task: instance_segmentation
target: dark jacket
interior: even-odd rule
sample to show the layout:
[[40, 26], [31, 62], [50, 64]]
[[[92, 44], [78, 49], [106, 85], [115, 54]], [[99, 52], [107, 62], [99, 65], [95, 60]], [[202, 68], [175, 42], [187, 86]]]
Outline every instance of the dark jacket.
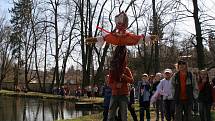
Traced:
[[198, 99], [199, 102], [208, 104], [212, 104], [212, 95], [211, 90], [212, 92], [212, 87], [210, 83], [208, 82], [202, 83], [204, 82], [199, 82], [198, 84], [199, 88], [199, 92]]
[[[150, 90], [151, 92], [149, 83], [143, 82], [141, 82], [139, 88], [139, 102], [142, 103], [146, 101], [150, 101], [151, 94]], [[141, 90], [144, 90], [142, 94]]]
[[134, 104], [135, 102], [135, 88], [133, 86], [130, 90], [130, 93], [129, 98], [130, 96], [129, 104]]
[[[193, 101], [194, 97], [193, 92], [194, 94], [194, 88], [196, 88], [195, 85], [195, 81], [193, 81], [192, 74], [191, 72], [187, 72], [186, 86], [186, 90], [187, 98], [188, 96], [187, 102], [191, 104]], [[181, 87], [179, 75], [180, 72], [177, 72], [173, 77], [171, 81], [172, 81], [173, 86], [175, 90], [174, 93], [174, 98], [177, 105], [180, 101], [180, 91]]]

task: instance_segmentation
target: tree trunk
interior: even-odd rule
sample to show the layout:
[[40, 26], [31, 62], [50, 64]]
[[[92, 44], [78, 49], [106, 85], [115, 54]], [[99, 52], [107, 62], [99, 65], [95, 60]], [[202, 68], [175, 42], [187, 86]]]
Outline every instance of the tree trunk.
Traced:
[[197, 60], [198, 68], [200, 69], [204, 69], [205, 65], [204, 58], [205, 60], [204, 52], [204, 48], [202, 42], [203, 40], [201, 30], [201, 26], [198, 15], [198, 5], [197, 0], [193, 0], [193, 4], [194, 10], [193, 15], [195, 23], [196, 35], [196, 39], [197, 43], [196, 47], [197, 55]]
[[[44, 68], [43, 81], [43, 92], [46, 92], [45, 81], [46, 81], [47, 73], [47, 53], [48, 39], [47, 33], [48, 35], [47, 30], [46, 28], [45, 30], [45, 35], [46, 33], [45, 38], [45, 46], [44, 44], [45, 48], [44, 63]], [[51, 90], [53, 89], [52, 87]]]
[[102, 74], [104, 73], [101, 73], [105, 70], [103, 70], [104, 66], [105, 58], [107, 54], [107, 51], [109, 47], [109, 44], [106, 44], [104, 50], [103, 48], [104, 51], [102, 57], [101, 56], [101, 61], [99, 62], [99, 66], [96, 72], [97, 72], [94, 79], [96, 82], [94, 83], [97, 83], [100, 79], [101, 81]]
[[54, 22], [55, 36], [55, 74], [56, 84], [59, 89], [60, 85], [59, 72], [59, 46], [58, 41], [59, 43], [58, 34], [58, 11], [59, 1], [55, 1], [55, 3], [51, 3], [55, 5], [53, 5], [54, 13]]
[[[154, 25], [152, 34], [154, 35], [158, 35], [158, 18], [155, 7], [155, 0], [152, 0], [153, 12], [153, 27]], [[155, 64], [154, 68], [155, 70], [154, 71], [155, 73], [159, 72], [160, 68], [159, 55], [159, 50], [158, 41], [153, 42], [155, 43], [155, 55], [154, 55], [155, 57], [154, 62], [155, 60], [154, 66]]]
[[84, 9], [84, 0], [80, 0], [79, 7], [80, 5], [79, 9], [80, 17], [81, 24], [80, 22], [81, 25], [80, 25], [81, 41], [81, 47], [82, 55], [81, 53], [82, 57], [82, 73], [83, 77], [82, 82], [82, 87], [85, 87], [87, 85], [87, 81], [89, 81], [87, 77], [87, 73], [86, 69], [87, 65], [87, 59], [86, 55], [87, 51], [85, 54], [85, 49], [84, 34], [84, 13], [83, 15]]

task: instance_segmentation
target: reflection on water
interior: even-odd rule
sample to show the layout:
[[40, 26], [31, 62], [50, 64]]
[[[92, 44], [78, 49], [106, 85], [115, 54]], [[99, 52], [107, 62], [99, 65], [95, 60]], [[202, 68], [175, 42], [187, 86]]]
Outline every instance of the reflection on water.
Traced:
[[75, 104], [72, 102], [58, 100], [43, 99], [31, 98], [11, 97], [0, 96], [0, 121], [52, 121], [62, 119], [76, 118], [81, 116], [86, 115], [97, 113], [100, 111], [86, 110], [75, 110]]

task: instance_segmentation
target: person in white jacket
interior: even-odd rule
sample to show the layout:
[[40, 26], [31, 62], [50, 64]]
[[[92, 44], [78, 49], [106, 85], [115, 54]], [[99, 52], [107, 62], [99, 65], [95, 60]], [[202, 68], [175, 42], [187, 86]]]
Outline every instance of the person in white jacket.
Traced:
[[173, 93], [172, 94], [173, 90], [172, 92], [173, 87], [171, 82], [170, 80], [172, 76], [172, 74], [173, 74], [171, 69], [165, 69], [163, 75], [164, 75], [164, 79], [162, 79], [157, 87], [157, 92], [160, 93], [158, 94], [163, 96], [164, 105], [165, 117], [167, 121], [175, 120], [174, 119], [174, 117], [175, 107]]

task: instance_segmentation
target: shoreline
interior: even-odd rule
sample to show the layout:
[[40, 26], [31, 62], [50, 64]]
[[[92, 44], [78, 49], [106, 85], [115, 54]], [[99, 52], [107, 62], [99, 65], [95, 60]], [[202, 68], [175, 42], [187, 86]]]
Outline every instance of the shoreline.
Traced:
[[0, 90], [0, 96], [13, 96], [24, 97], [35, 98], [48, 99], [52, 99], [63, 100], [67, 101], [82, 102], [88, 102], [96, 104], [102, 104], [103, 102], [103, 98], [101, 97], [90, 97], [92, 98], [84, 97], [77, 98], [74, 96], [65, 96], [50, 94], [46, 93], [34, 92], [18, 92], [7, 90]]

